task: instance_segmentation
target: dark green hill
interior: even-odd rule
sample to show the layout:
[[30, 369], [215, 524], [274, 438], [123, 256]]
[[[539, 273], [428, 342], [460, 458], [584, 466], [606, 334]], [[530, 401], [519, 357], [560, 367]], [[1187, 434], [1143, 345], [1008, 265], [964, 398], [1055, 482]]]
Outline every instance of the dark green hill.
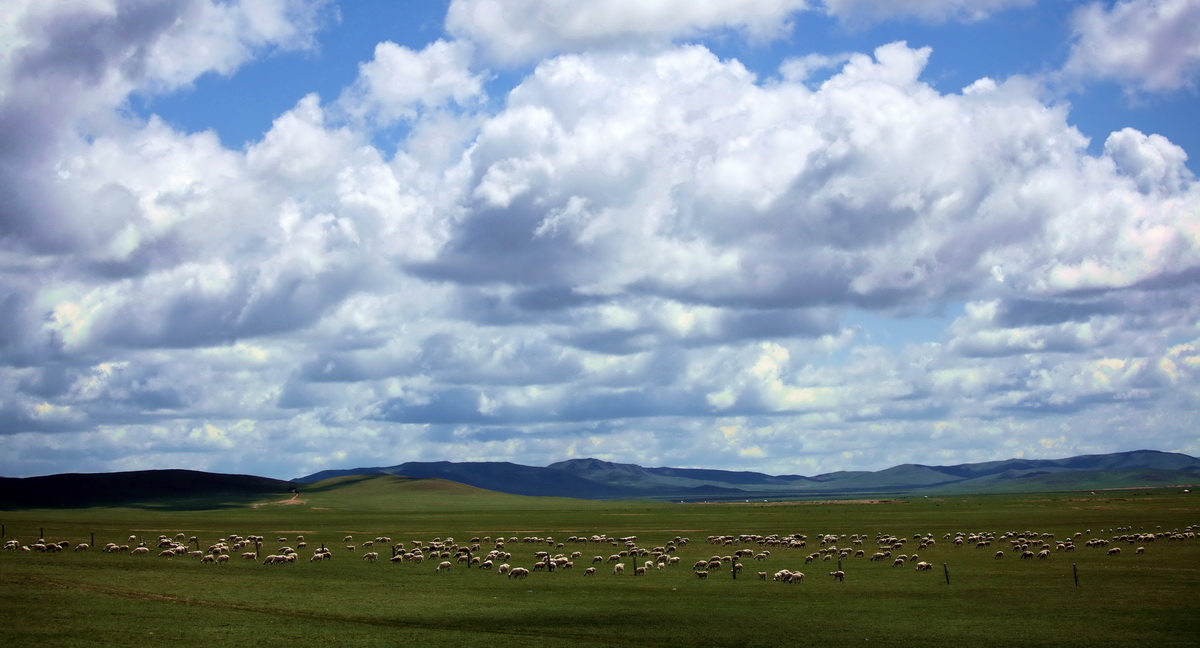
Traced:
[[171, 469], [107, 473], [76, 473], [24, 478], [0, 478], [0, 509], [43, 508], [138, 507], [184, 509], [210, 509], [228, 506], [239, 506], [271, 496], [288, 497], [295, 483], [256, 476], [212, 473], [197, 471]]

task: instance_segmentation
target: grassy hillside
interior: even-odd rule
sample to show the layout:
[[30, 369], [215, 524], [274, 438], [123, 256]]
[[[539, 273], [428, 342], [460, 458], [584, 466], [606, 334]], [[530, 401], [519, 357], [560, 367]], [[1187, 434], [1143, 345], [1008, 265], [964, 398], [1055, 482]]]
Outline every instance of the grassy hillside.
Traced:
[[25, 508], [80, 508], [100, 506], [132, 506], [207, 509], [240, 506], [273, 494], [286, 496], [294, 485], [289, 482], [247, 475], [234, 475], [185, 470], [153, 470], [125, 472], [85, 474], [67, 474], [26, 478], [0, 478], [0, 509]]

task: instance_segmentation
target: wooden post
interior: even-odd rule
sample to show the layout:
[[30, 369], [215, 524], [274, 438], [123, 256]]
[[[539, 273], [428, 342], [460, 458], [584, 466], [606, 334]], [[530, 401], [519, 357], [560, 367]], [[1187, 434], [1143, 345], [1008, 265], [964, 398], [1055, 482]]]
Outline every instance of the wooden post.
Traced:
[[950, 577], [948, 568], [948, 564], [944, 563], [943, 565], [946, 584], [949, 585], [950, 583]]
[[1072, 567], [1075, 586], [1078, 587], [1080, 586], [1079, 579], [1077, 565], [1076, 563], [1072, 563]]
[[90, 537], [91, 539], [90, 548], [94, 549], [96, 545], [95, 542], [94, 536], [94, 532], [91, 532]]
[[4, 524], [0, 524], [0, 537], [6, 537], [6, 532]]

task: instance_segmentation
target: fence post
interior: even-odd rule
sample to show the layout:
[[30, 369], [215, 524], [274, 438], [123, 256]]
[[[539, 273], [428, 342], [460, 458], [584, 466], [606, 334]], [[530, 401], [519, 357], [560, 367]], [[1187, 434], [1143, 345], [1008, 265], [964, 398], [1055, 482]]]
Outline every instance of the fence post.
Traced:
[[950, 577], [948, 568], [948, 564], [944, 563], [943, 565], [946, 584], [949, 585], [950, 583]]
[[1075, 586], [1078, 587], [1080, 586], [1079, 579], [1077, 565], [1076, 563], [1072, 563], [1072, 567]]

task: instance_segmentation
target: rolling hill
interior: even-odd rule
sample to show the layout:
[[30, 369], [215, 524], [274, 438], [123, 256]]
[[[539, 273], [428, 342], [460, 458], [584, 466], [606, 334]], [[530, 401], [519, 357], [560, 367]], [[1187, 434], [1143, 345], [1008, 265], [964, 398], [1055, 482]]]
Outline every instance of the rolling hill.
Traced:
[[631, 498], [679, 499], [683, 500], [817, 497], [847, 495], [976, 492], [1007, 492], [1137, 487], [1200, 483], [1200, 460], [1187, 455], [1149, 450], [1045, 460], [1014, 459], [982, 463], [939, 466], [904, 464], [878, 471], [842, 471], [809, 477], [706, 469], [650, 468], [632, 464], [614, 463], [591, 458], [562, 461], [541, 468], [503, 462], [410, 462], [388, 467], [374, 467], [322, 471], [293, 481], [307, 484], [340, 475], [384, 474], [447, 479], [482, 488], [520, 495], [559, 496], [592, 499]]
[[75, 473], [23, 478], [0, 478], [0, 509], [41, 508], [85, 508], [107, 506], [138, 506], [148, 508], [168, 507], [174, 509], [210, 509], [242, 505], [270, 496], [286, 497], [295, 486], [292, 482], [248, 475], [235, 475], [175, 469], [103, 473]]
[[763, 474], [757, 472], [641, 466], [593, 459], [570, 459], [539, 468], [506, 462], [410, 462], [392, 466], [323, 471], [290, 481], [245, 475], [234, 475], [185, 470], [162, 470], [85, 474], [65, 474], [25, 478], [0, 478], [0, 509], [124, 506], [181, 510], [238, 507], [269, 499], [286, 499], [295, 488], [303, 491], [344, 488], [358, 476], [395, 476], [398, 480], [371, 480], [371, 488], [418, 487], [421, 482], [437, 485], [438, 493], [453, 485], [515, 495], [567, 497], [581, 499], [651, 499], [697, 501], [757, 499], [786, 499], [1068, 491], [1200, 484], [1200, 460], [1183, 454], [1143, 450], [1051, 460], [1022, 459], [942, 466], [904, 464], [878, 471], [842, 471], [812, 476]]

